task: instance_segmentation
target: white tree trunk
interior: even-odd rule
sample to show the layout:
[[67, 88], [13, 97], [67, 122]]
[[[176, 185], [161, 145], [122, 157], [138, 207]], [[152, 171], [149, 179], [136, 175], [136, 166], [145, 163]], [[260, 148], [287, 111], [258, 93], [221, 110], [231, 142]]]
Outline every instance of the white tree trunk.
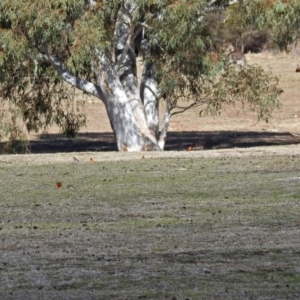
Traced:
[[[135, 32], [137, 29], [137, 23], [133, 21], [136, 7], [134, 0], [126, 0], [120, 10], [118, 16], [118, 20], [116, 24], [115, 35], [116, 44], [115, 45], [115, 72], [107, 72], [106, 78], [112, 86], [111, 91], [112, 97], [107, 98], [105, 102], [110, 120], [117, 139], [118, 149], [122, 151], [160, 150], [157, 140], [157, 135], [149, 127], [146, 118], [144, 107], [140, 97], [137, 76], [136, 56], [134, 46]], [[102, 61], [102, 73], [103, 71], [103, 59]]]
[[[142, 151], [159, 150], [156, 144], [156, 140], [152, 140], [152, 135], [149, 139], [149, 135], [148, 128], [143, 127], [144, 120], [144, 116], [141, 112], [137, 105], [136, 109], [133, 108], [133, 103], [127, 99], [126, 95], [120, 91], [118, 95], [112, 95], [106, 102], [106, 107], [108, 116], [110, 120], [111, 125], [116, 137], [117, 145], [119, 151]], [[125, 101], [122, 100], [126, 99]]]
[[[121, 82], [120, 76], [112, 66], [111, 62], [107, 62], [107, 57], [99, 53], [98, 58], [98, 63], [93, 65], [93, 70], [101, 87], [101, 89], [104, 95], [103, 99], [111, 125], [116, 137], [118, 149], [120, 151], [145, 151], [160, 150], [156, 139], [151, 134], [146, 122], [144, 111], [140, 98], [138, 96], [138, 89], [130, 87], [124, 87], [124, 82]], [[128, 80], [133, 81], [133, 77], [131, 76]]]
[[171, 115], [171, 103], [169, 97], [167, 96], [165, 100], [166, 102], [166, 106], [163, 120], [162, 127], [158, 141], [158, 144], [161, 150], [163, 150], [164, 149], [167, 138], [167, 133], [169, 125], [169, 123]]
[[152, 135], [157, 139], [159, 138], [159, 98], [160, 94], [157, 82], [153, 73], [154, 71], [152, 66], [146, 63], [143, 70], [140, 90], [142, 103], [143, 102], [147, 125]]

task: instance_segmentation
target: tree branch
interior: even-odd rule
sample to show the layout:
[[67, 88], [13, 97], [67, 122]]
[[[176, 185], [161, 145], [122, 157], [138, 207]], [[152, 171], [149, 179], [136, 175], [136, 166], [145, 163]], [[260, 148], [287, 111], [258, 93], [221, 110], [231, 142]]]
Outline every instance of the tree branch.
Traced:
[[174, 112], [170, 115], [172, 116], [182, 113], [183, 113], [188, 110], [194, 107], [196, 107], [204, 104], [208, 102], [209, 101], [205, 101], [200, 103], [199, 102], [195, 102], [188, 106], [184, 107], [179, 107], [177, 106], [173, 108], [177, 108], [181, 110], [179, 111]]
[[105, 100], [105, 96], [103, 92], [99, 86], [92, 83], [86, 80], [80, 78], [70, 73], [65, 69], [64, 68], [62, 63], [58, 58], [51, 55], [48, 51], [47, 47], [43, 47], [43, 50], [45, 54], [40, 54], [41, 58], [45, 60], [51, 64], [51, 65], [63, 79], [65, 81], [71, 85], [100, 99], [103, 101]]
[[[121, 7], [119, 11], [119, 19], [123, 18], [123, 26], [128, 26], [129, 29], [125, 30], [121, 29], [122, 24], [119, 28], [120, 32], [115, 32], [115, 36], [117, 33], [118, 40], [122, 42], [122, 36], [121, 38], [120, 33], [123, 35], [127, 33], [126, 41], [123, 45], [123, 42], [121, 46], [122, 47], [122, 51], [121, 55], [117, 55], [116, 58], [116, 71], [117, 71], [121, 68], [123, 63], [125, 60], [126, 56], [128, 53], [130, 47], [131, 47], [136, 36], [135, 33], [136, 26], [138, 25], [138, 22], [135, 22], [132, 12], [137, 8], [133, 7], [131, 13], [125, 6], [125, 1], [122, 1], [122, 3]], [[127, 16], [128, 20], [125, 20]], [[115, 48], [118, 50], [118, 47]], [[130, 2], [126, 4], [130, 4]]]
[[130, 47], [134, 38], [135, 24], [131, 24], [129, 32], [125, 46], [122, 51], [122, 53], [118, 60], [117, 59], [116, 66], [116, 71], [118, 71], [123, 63]]

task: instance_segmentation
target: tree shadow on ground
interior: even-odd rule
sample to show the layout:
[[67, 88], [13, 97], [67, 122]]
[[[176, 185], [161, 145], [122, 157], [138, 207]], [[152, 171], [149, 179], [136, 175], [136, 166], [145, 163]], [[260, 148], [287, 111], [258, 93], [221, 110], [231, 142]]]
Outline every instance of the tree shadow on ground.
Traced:
[[243, 148], [259, 146], [268, 146], [281, 145], [300, 144], [300, 135], [292, 134], [288, 132], [259, 132], [249, 131], [245, 132], [239, 131], [204, 131], [202, 132], [176, 132], [170, 133], [166, 147], [166, 150], [186, 150], [190, 147], [194, 150], [198, 150], [221, 149], [238, 147]]
[[[188, 131], [184, 132], [169, 132], [165, 150], [183, 151], [189, 149], [198, 150], [221, 149], [239, 147], [269, 146], [274, 145], [287, 145], [300, 143], [300, 135], [294, 135], [288, 132], [279, 133], [277, 132], [254, 132], [250, 131], [246, 132], [234, 131], [205, 131], [198, 132]], [[41, 135], [38, 139], [30, 141], [29, 151], [32, 153], [46, 153], [69, 152], [102, 151], [117, 151], [115, 139], [113, 133], [107, 132], [105, 133], [81, 133], [74, 139], [67, 138], [60, 134], [47, 134]]]

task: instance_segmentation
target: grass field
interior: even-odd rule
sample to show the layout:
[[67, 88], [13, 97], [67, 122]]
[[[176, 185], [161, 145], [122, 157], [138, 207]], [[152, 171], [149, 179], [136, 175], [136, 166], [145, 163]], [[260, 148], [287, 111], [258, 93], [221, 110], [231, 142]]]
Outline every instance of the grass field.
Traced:
[[[155, 154], [128, 154], [115, 154], [101, 162], [101, 154], [74, 154], [79, 161], [73, 159], [71, 154], [61, 155], [60, 160], [52, 160], [47, 156], [3, 156], [0, 160], [0, 299], [194, 299], [300, 299], [300, 157], [299, 146], [295, 146], [288, 154], [267, 152], [259, 155], [214, 151], [214, 157], [204, 156], [212, 151], [188, 152], [171, 152], [163, 157]], [[94, 162], [89, 161], [89, 155], [93, 155]], [[61, 182], [62, 186], [58, 188], [56, 182]]]

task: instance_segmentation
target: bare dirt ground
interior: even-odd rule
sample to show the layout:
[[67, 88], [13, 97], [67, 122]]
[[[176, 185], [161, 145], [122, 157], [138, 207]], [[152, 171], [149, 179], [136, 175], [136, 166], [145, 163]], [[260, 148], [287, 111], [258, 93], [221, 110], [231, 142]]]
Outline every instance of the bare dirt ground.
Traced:
[[[247, 54], [248, 64], [257, 64], [262, 66], [266, 69], [272, 70], [273, 74], [280, 76], [280, 85], [284, 91], [281, 97], [282, 108], [276, 111], [268, 123], [258, 121], [256, 116], [246, 108], [237, 107], [227, 107], [222, 113], [220, 117], [199, 117], [200, 107], [175, 116], [171, 119], [166, 150], [186, 150], [190, 145], [195, 150], [221, 149], [229, 148], [296, 144], [300, 143], [300, 101], [299, 97], [300, 89], [300, 73], [295, 72], [297, 64], [300, 64], [300, 55], [296, 53], [290, 55], [262, 53], [263, 54]], [[115, 140], [103, 104], [95, 99], [95, 103], [91, 101], [86, 104], [86, 112], [88, 116], [87, 126], [81, 130], [77, 138], [73, 139], [68, 139], [62, 136], [56, 127], [50, 128], [48, 134], [31, 134], [30, 139], [30, 147], [31, 153], [85, 152], [90, 151], [116, 151]]]

